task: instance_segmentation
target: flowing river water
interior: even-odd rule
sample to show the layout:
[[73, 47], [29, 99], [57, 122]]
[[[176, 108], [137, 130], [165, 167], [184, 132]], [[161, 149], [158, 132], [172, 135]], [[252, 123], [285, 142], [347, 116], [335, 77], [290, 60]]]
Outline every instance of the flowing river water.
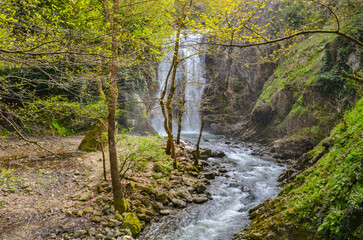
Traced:
[[[232, 239], [234, 235], [240, 231], [249, 224], [248, 211], [252, 208], [261, 203], [270, 197], [276, 196], [280, 190], [277, 179], [284, 169], [275, 162], [272, 158], [258, 157], [251, 155], [252, 149], [247, 147], [243, 144], [230, 144], [220, 137], [211, 135], [205, 135], [200, 146], [209, 148], [215, 151], [223, 151], [227, 156], [223, 158], [209, 158], [208, 161], [212, 163], [211, 168], [216, 165], [226, 169], [228, 172], [217, 177], [213, 180], [207, 190], [211, 195], [213, 199], [203, 204], [189, 204], [185, 209], [173, 212], [171, 215], [163, 217], [160, 221], [152, 224], [144, 230], [139, 239], [158, 240], [227, 240]], [[184, 135], [184, 138], [192, 142], [196, 142], [196, 135]]]

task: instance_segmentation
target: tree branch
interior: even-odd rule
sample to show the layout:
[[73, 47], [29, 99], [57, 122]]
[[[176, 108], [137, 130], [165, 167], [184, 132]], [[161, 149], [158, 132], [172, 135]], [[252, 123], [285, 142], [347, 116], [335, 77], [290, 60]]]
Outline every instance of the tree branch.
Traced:
[[234, 44], [230, 44], [210, 43], [201, 43], [203, 44], [207, 44], [221, 46], [230, 47], [245, 48], [249, 47], [258, 46], [276, 43], [302, 35], [312, 34], [321, 33], [329, 33], [339, 35], [348, 39], [355, 43], [360, 47], [363, 47], [363, 42], [362, 42], [355, 38], [345, 33], [341, 32], [338, 30], [308, 30], [304, 31], [301, 31], [294, 34], [293, 34], [279, 38], [270, 40], [266, 40], [265, 42], [261, 42], [248, 44], [242, 45]]
[[356, 75], [350, 74], [343, 70], [343, 73], [348, 77], [362, 84], [363, 84], [363, 78]]
[[15, 123], [14, 123], [9, 119], [5, 117], [2, 113], [1, 111], [0, 113], [1, 117], [5, 119], [13, 128], [19, 136], [19, 137], [25, 141], [36, 145], [42, 149], [52, 154], [57, 157], [58, 157], [58, 155], [52, 151], [40, 145], [37, 141], [33, 141], [26, 138], [17, 127]]

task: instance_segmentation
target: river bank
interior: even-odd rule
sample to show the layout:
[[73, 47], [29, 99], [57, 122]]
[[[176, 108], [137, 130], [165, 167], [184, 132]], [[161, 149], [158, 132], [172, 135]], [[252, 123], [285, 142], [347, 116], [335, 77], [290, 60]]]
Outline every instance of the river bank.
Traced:
[[[1, 139], [1, 145], [2, 177], [6, 176], [9, 180], [1, 188], [1, 229], [0, 236], [4, 239], [104, 239], [122, 239], [126, 236], [131, 239], [132, 233], [122, 227], [125, 216], [117, 213], [112, 207], [111, 189], [109, 183], [102, 181], [102, 164], [100, 153], [83, 153], [76, 150], [83, 136], [71, 136], [69, 137], [50, 137], [43, 140], [42, 144], [59, 154], [58, 158], [53, 157], [34, 146], [15, 139]], [[237, 144], [220, 137], [206, 135], [202, 141], [202, 145], [213, 149], [214, 157], [206, 160], [211, 155], [211, 151], [204, 151], [200, 163], [204, 168], [203, 172], [197, 172], [193, 165], [193, 135], [189, 141], [189, 145], [179, 145], [177, 149], [178, 160], [181, 167], [178, 171], [172, 170], [168, 176], [161, 174], [152, 176], [150, 172], [143, 175], [128, 176], [124, 182], [127, 192], [130, 211], [136, 213], [141, 222], [139, 227], [150, 229], [167, 219], [183, 218], [184, 213], [190, 211], [196, 214], [206, 208], [213, 209], [213, 202], [229, 202], [215, 194], [232, 194], [226, 198], [233, 198], [240, 195], [250, 199], [256, 199], [255, 193], [250, 195], [251, 188], [238, 177], [239, 173], [234, 171], [236, 167], [246, 169], [246, 165], [239, 163], [241, 157], [249, 157], [254, 160], [257, 165], [262, 163], [261, 174], [275, 161], [262, 153], [262, 149], [253, 144]], [[236, 203], [230, 210], [235, 213], [224, 217], [235, 219], [235, 223], [248, 222], [246, 211], [257, 203], [249, 204]], [[191, 219], [189, 215], [183, 220], [197, 222], [198, 218]], [[258, 202], [263, 201], [269, 194], [264, 197], [258, 196]], [[144, 230], [139, 237], [148, 236]], [[237, 232], [238, 227], [234, 226], [235, 230], [230, 232]], [[281, 167], [275, 165], [276, 169], [280, 171]], [[278, 174], [273, 176], [275, 182]], [[171, 217], [162, 217], [167, 215]]]
[[[203, 147], [210, 148], [215, 152], [222, 152], [226, 155], [221, 158], [209, 158], [206, 168], [217, 173], [215, 178], [208, 187], [207, 191], [211, 193], [212, 200], [200, 205], [192, 204], [180, 211], [174, 211], [171, 216], [165, 217], [158, 222], [146, 227], [138, 239], [176, 239], [180, 240], [187, 239], [213, 240], [222, 239], [232, 239], [234, 235], [249, 224], [248, 211], [265, 200], [278, 194], [279, 190], [277, 179], [284, 168], [277, 163], [275, 159], [264, 153], [262, 148], [255, 144], [249, 143], [235, 143], [223, 137], [205, 134], [202, 143]], [[193, 142], [194, 135], [184, 135], [184, 139]]]

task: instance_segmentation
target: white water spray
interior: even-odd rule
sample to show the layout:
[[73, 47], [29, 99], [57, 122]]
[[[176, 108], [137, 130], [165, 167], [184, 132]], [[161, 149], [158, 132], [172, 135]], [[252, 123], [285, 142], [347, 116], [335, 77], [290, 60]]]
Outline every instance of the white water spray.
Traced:
[[[202, 34], [185, 34], [181, 36], [180, 58], [185, 58], [178, 65], [176, 80], [177, 89], [176, 89], [174, 98], [181, 97], [183, 84], [185, 84], [185, 107], [186, 111], [183, 116], [182, 125], [182, 133], [191, 132], [198, 132], [200, 128], [201, 120], [200, 112], [203, 93], [207, 82], [203, 75], [205, 70], [205, 55], [200, 53], [200, 48], [199, 44], [202, 40]], [[170, 68], [170, 65], [172, 61], [173, 53], [169, 52], [163, 61], [159, 63], [158, 71], [159, 91], [157, 95], [158, 100], [164, 87], [165, 81]], [[157, 103], [152, 113], [152, 125], [159, 134], [165, 135], [164, 124], [164, 119], [162, 115], [159, 103]], [[177, 123], [175, 118], [173, 125], [173, 130], [177, 131]], [[173, 117], [177, 117], [175, 113]]]

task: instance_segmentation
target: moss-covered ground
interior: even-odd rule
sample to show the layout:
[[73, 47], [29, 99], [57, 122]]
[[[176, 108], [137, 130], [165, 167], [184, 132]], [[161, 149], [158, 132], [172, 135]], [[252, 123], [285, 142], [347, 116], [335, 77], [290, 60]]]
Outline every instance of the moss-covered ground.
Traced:
[[[253, 221], [252, 227], [244, 237], [250, 239], [360, 239], [363, 235], [363, 131], [363, 98], [361, 98], [353, 109], [345, 114], [343, 119], [333, 130], [328, 138], [324, 140], [331, 143], [328, 150], [317, 163], [297, 176], [294, 181], [284, 187], [279, 196], [259, 206], [251, 216]], [[312, 159], [325, 149], [320, 144], [309, 153]]]

